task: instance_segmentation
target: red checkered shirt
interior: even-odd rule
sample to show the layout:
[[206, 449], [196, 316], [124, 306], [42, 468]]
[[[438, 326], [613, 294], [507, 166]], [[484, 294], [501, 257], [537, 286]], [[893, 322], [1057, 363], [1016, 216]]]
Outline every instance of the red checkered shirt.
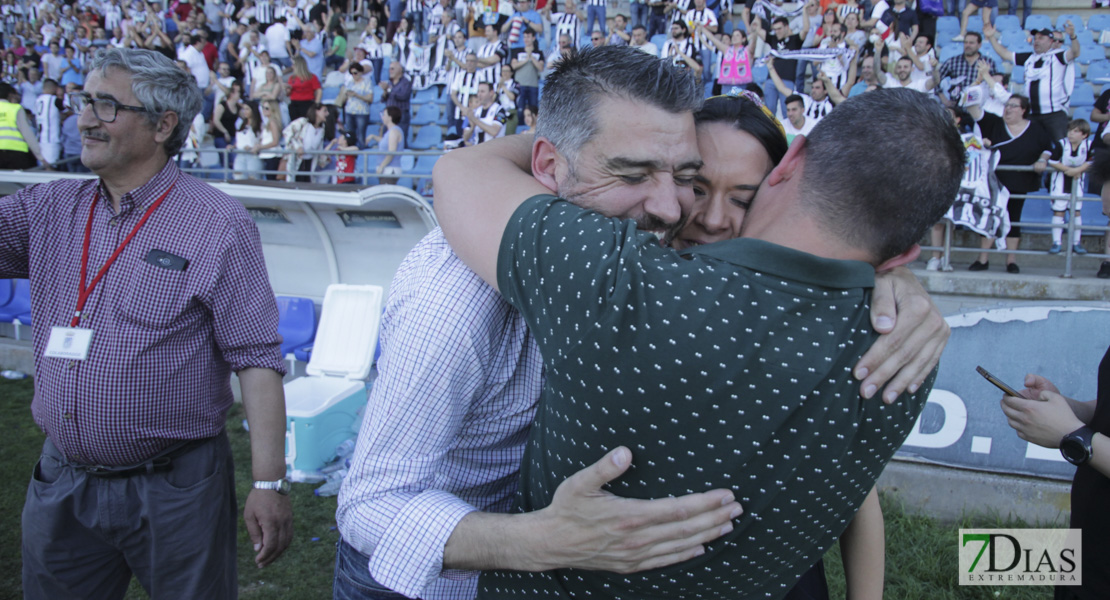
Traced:
[[[123, 196], [117, 216], [102, 188], [92, 221], [87, 280], [91, 280], [155, 200], [173, 184], [173, 188], [91, 293], [79, 326], [93, 330], [88, 358], [82, 362], [43, 356], [53, 326], [69, 327], [77, 302], [83, 238], [99, 180], [60, 180], [30, 187], [0, 200], [0, 277], [30, 277], [36, 364], [35, 393], [32, 410], [36, 423], [71, 461], [87, 464], [124, 465], [146, 460], [179, 440], [209, 437], [220, 433], [233, 400], [229, 373], [253, 366], [284, 373], [275, 300], [269, 283], [257, 229], [240, 202], [181, 172], [171, 161], [147, 183]], [[160, 250], [188, 260], [184, 271], [157, 267], [145, 261], [150, 250]]]

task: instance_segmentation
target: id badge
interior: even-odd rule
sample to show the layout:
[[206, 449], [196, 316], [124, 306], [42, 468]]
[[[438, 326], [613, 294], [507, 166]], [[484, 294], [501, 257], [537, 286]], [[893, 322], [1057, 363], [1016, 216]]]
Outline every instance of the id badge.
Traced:
[[45, 356], [73, 360], [86, 360], [89, 351], [93, 330], [85, 328], [57, 327], [52, 328], [50, 336], [44, 354]]

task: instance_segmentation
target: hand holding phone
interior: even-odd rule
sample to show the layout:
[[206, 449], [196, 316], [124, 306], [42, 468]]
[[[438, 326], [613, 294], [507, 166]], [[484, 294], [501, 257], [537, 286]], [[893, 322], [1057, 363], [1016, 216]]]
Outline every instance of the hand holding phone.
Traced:
[[[1016, 391], [1010, 386], [1003, 382], [981, 366], [977, 366], [976, 371], [991, 383], [1008, 395], [1020, 398], [1027, 398], [1022, 394]], [[1040, 398], [1033, 398], [1038, 400]]]

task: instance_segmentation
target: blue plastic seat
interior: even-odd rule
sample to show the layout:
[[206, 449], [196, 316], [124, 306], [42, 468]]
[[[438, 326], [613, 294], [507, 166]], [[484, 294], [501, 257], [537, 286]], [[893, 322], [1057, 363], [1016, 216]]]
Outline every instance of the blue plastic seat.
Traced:
[[967, 31], [973, 31], [977, 32], [982, 33], [983, 29], [983, 23], [981, 15], [976, 14], [968, 17], [967, 27]]
[[439, 105], [434, 103], [430, 103], [421, 105], [411, 120], [411, 125], [418, 126], [433, 124], [439, 119]]
[[[1096, 81], [1105, 78], [1110, 78], [1110, 60], [1105, 59], [1101, 60], [1092, 61], [1088, 66], [1086, 77], [1088, 81], [1096, 82]], [[1110, 82], [1109, 80], [1104, 82], [1097, 82], [1105, 84]]]
[[1020, 84], [1024, 84], [1024, 67], [1020, 66], [1014, 66], [1011, 72], [1011, 77], [1010, 79], [1011, 83]]
[[999, 31], [1004, 33], [1008, 31], [1021, 31], [1021, 25], [1020, 18], [1016, 15], [1000, 15], [996, 18], [995, 25]]
[[9, 323], [15, 322], [20, 316], [30, 312], [31, 308], [30, 283], [28, 279], [16, 279], [14, 280], [3, 280], [11, 282], [9, 295], [11, 299], [2, 307], [0, 307], [0, 322]]
[[936, 25], [937, 36], [938, 41], [942, 38], [950, 38], [959, 33], [960, 27], [960, 21], [958, 17], [954, 16], [942, 16], [937, 18]]
[[7, 279], [0, 279], [0, 308], [6, 306], [11, 300], [14, 294], [13, 287], [13, 280]]
[[1069, 22], [1073, 23], [1076, 33], [1079, 34], [1086, 31], [1087, 29], [1081, 16], [1076, 14], [1059, 14], [1056, 19], [1055, 26], [1057, 30], [1064, 31], [1066, 30], [1066, 24]]
[[661, 53], [664, 44], [668, 40], [667, 35], [663, 34], [657, 34], [652, 36], [650, 40], [652, 44], [654, 44]]
[[1106, 50], [1100, 45], [1093, 41], [1083, 41], [1080, 46], [1080, 54], [1076, 61], [1081, 64], [1088, 65], [1097, 60], [1106, 60]]
[[290, 355], [296, 348], [314, 340], [316, 330], [315, 309], [312, 300], [308, 298], [287, 296], [276, 296], [279, 313], [279, 320], [278, 331], [282, 338], [281, 351], [283, 356]]
[[410, 173], [414, 175], [431, 175], [433, 167], [439, 157], [438, 155], [423, 155], [416, 158], [415, 162], [411, 168], [405, 170], [406, 173]]
[[1038, 29], [1053, 29], [1052, 19], [1048, 15], [1042, 14], [1032, 14], [1025, 20], [1025, 30], [1030, 31]]
[[1093, 106], [1095, 102], [1095, 95], [1091, 83], [1085, 81], [1076, 85], [1070, 99], [1070, 107], [1086, 107]]
[[1015, 52], [1014, 46], [1018, 44], [1027, 42], [1027, 34], [1020, 29], [1014, 29], [1012, 30], [1002, 31], [1000, 39], [1001, 44], [1008, 49]]
[[951, 58], [962, 55], [963, 51], [962, 45], [953, 44], [944, 47], [941, 51], [938, 60], [942, 63]]
[[340, 88], [338, 87], [325, 87], [322, 91], [321, 104], [334, 104], [339, 94]]
[[440, 149], [442, 144], [442, 129], [436, 125], [426, 125], [418, 131], [409, 147], [416, 150]]
[[417, 90], [414, 94], [412, 100], [411, 99], [412, 104], [416, 104], [421, 105], [427, 103], [433, 103], [439, 100], [439, 89], [433, 86], [422, 90]]
[[380, 124], [381, 120], [380, 114], [385, 108], [385, 104], [382, 102], [375, 102], [371, 104], [369, 116], [369, 123]]
[[1090, 30], [1100, 32], [1106, 29], [1110, 28], [1110, 13], [1100, 13], [1091, 16], [1088, 21], [1087, 26]]
[[1077, 107], [1073, 108], [1072, 113], [1072, 119], [1078, 120], [1079, 119], [1086, 120], [1090, 124], [1090, 119], [1093, 108], [1092, 106], [1085, 106], [1081, 107]]

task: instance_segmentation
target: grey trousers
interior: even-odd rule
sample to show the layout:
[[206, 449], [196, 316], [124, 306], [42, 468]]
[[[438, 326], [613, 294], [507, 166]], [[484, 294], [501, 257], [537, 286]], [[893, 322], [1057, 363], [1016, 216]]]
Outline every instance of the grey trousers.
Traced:
[[43, 600], [123, 598], [133, 573], [152, 599], [220, 599], [237, 597], [236, 540], [237, 510], [232, 459], [227, 434], [223, 434], [175, 459], [172, 470], [112, 479], [92, 476], [72, 466], [48, 438], [29, 484], [22, 516], [22, 579], [25, 599]]

